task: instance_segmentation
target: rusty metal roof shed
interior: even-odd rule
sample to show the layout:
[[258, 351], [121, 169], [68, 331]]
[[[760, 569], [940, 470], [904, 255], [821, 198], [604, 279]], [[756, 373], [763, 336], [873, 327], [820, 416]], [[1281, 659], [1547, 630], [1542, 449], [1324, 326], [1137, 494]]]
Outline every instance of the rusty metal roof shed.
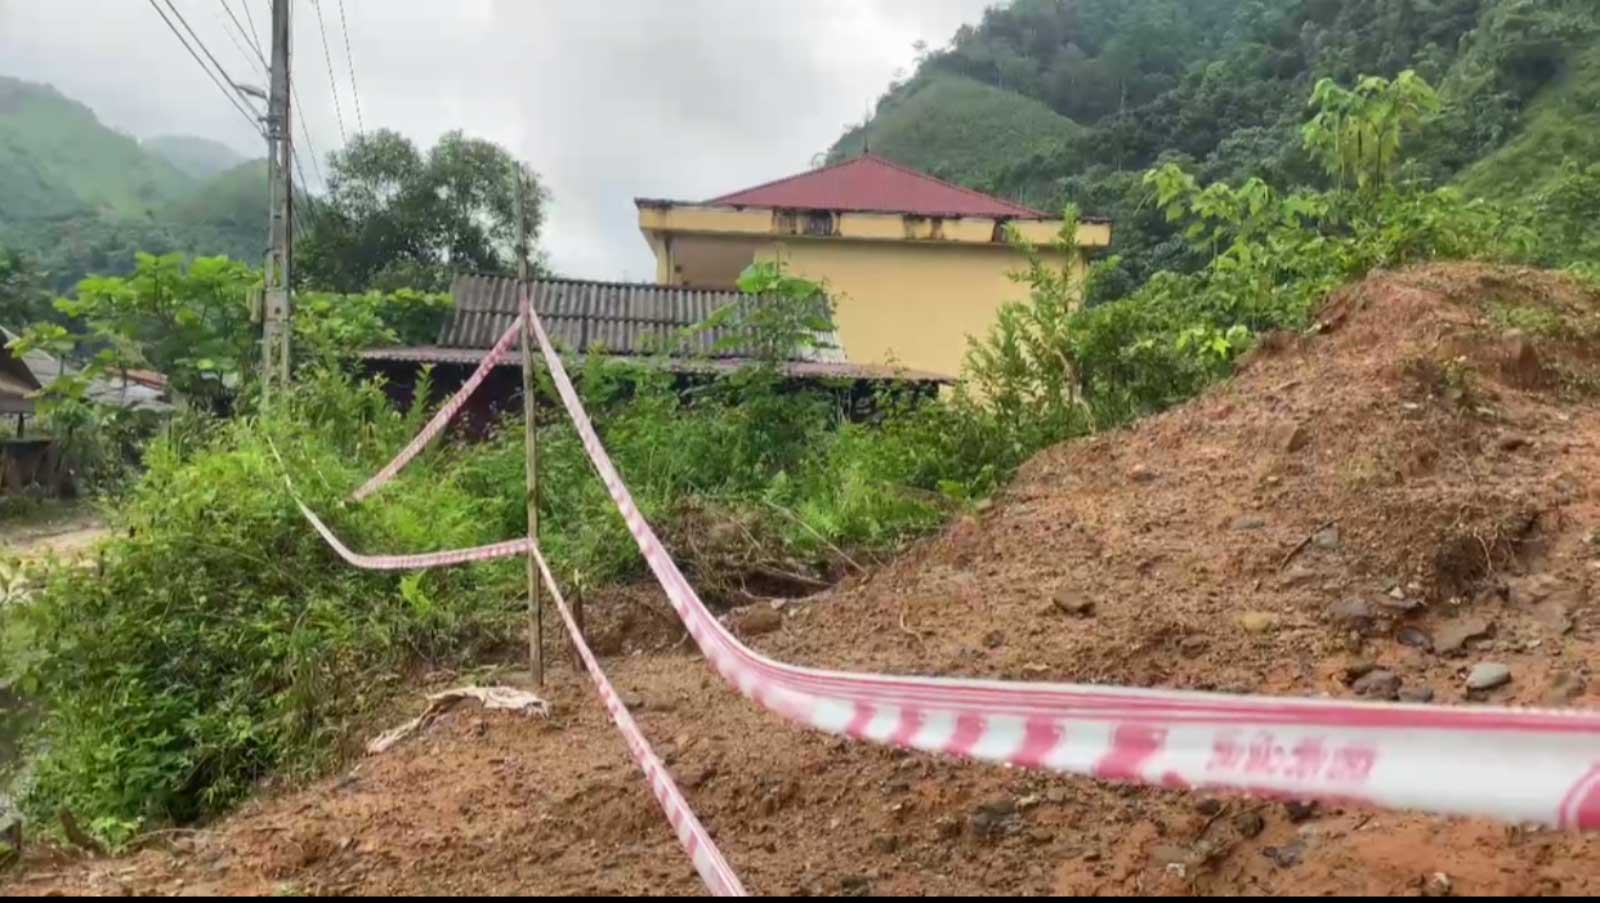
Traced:
[[[646, 355], [664, 352], [675, 357], [739, 358], [752, 356], [733, 328], [698, 328], [717, 312], [734, 305], [764, 303], [764, 299], [735, 291], [643, 284], [544, 279], [527, 282], [531, 304], [544, 323], [553, 341], [564, 350], [577, 353], [602, 352], [621, 355]], [[438, 345], [448, 348], [490, 349], [515, 319], [520, 293], [518, 279], [464, 274], [453, 281], [454, 312], [441, 331]], [[846, 360], [836, 333], [821, 334], [795, 360], [842, 363]]]

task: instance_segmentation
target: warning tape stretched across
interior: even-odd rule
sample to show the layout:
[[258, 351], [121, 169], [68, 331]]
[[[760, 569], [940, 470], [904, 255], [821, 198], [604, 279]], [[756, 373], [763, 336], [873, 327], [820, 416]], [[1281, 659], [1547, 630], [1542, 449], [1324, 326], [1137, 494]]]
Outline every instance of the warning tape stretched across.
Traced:
[[342, 543], [308, 506], [296, 499], [297, 504], [306, 519], [336, 553], [350, 565], [364, 570], [409, 570], [435, 568], [526, 554], [532, 545], [526, 537], [474, 548], [410, 555], [386, 555], [372, 556], [355, 553]]
[[535, 544], [532, 552], [574, 645], [593, 681], [604, 705], [622, 735], [674, 830], [681, 845], [708, 889], [716, 896], [747, 896], [739, 879], [683, 797], [679, 789], [621, 701], [584, 640], [545, 560]]
[[519, 316], [492, 348], [466, 382], [439, 410], [423, 429], [396, 455], [394, 459], [352, 494], [352, 500], [360, 502], [371, 495], [391, 480], [428, 445], [458, 412], [470, 396], [499, 362], [517, 336], [524, 320]]
[[1175, 788], [1221, 788], [1272, 797], [1320, 798], [1442, 813], [1480, 815], [1580, 829], [1600, 829], [1600, 712], [1392, 705], [1293, 698], [1234, 696], [1182, 691], [864, 674], [803, 668], [774, 661], [739, 643], [706, 608], [643, 518], [603, 447], [539, 319], [523, 305], [552, 376], [589, 456], [676, 612], [713, 668], [754, 703], [803, 725], [864, 740], [945, 754]]

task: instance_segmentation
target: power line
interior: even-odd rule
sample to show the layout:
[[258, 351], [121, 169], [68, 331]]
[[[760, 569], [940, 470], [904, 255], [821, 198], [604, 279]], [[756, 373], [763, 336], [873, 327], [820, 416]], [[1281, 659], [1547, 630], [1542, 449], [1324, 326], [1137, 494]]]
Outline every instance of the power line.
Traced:
[[[260, 65], [259, 67], [262, 72], [268, 72], [270, 67], [260, 46], [259, 37], [253, 37], [255, 32], [252, 20], [250, 24], [250, 34], [246, 34], [245, 28], [227, 0], [217, 0], [232, 21], [238, 33], [250, 47]], [[246, 14], [248, 18], [248, 4], [246, 3]]]
[[249, 27], [252, 40], [252, 44], [256, 49], [264, 64], [267, 63], [261, 49], [262, 44], [251, 13], [248, 0], [241, 0], [245, 16], [245, 20]]
[[344, 0], [338, 0], [340, 16], [341, 29], [343, 33], [352, 89], [353, 98], [358, 126], [358, 135], [365, 132], [364, 123], [361, 108], [348, 26], [345, 14]]
[[252, 74], [259, 75], [266, 71], [260, 65], [233, 30], [229, 28], [227, 22], [213, 10], [213, 14], [217, 19], [222, 30], [229, 40], [244, 59]]
[[206, 56], [226, 83], [238, 93], [238, 82], [230, 76], [226, 70], [212, 53], [175, 5], [173, 0], [165, 0], [166, 5], [170, 9]]
[[342, 110], [325, 27], [321, 8], [319, 0], [312, 0], [312, 4], [316, 12], [320, 32], [325, 53], [325, 61], [330, 81], [330, 87], [336, 112], [341, 138], [341, 143], [348, 143], [347, 133], [342, 118]]
[[[302, 136], [312, 157], [314, 171], [318, 174], [318, 182], [325, 184], [319, 160], [319, 155], [312, 141], [303, 113], [298, 118]], [[295, 106], [299, 109], [300, 102], [297, 87], [293, 87]]]
[[[232, 79], [227, 76], [226, 72], [222, 70], [222, 78], [227, 79], [227, 85], [210, 69], [179, 31], [172, 21], [161, 9], [155, 0], [149, 0], [150, 5], [161, 17], [167, 26], [183, 45], [190, 54], [234, 107], [251, 125], [254, 130], [259, 134], [265, 135], [260, 124], [260, 114], [251, 108], [247, 110], [247, 104], [241, 104], [236, 87], [229, 87], [235, 85]], [[207, 56], [211, 57], [210, 52], [206, 51]], [[195, 42], [200, 43], [197, 36]], [[173, 7], [173, 13], [178, 11]], [[168, 0], [169, 8], [172, 3]]]

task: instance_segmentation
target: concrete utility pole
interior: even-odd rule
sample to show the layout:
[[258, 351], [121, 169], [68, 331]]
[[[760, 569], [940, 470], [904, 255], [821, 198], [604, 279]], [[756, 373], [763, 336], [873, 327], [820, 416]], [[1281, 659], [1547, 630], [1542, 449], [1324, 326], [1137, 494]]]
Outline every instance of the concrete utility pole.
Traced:
[[293, 189], [290, 114], [290, 0], [272, 0], [271, 20], [271, 75], [267, 122], [269, 195], [269, 243], [264, 272], [263, 339], [263, 383], [266, 398], [289, 383], [292, 304], [290, 294]]

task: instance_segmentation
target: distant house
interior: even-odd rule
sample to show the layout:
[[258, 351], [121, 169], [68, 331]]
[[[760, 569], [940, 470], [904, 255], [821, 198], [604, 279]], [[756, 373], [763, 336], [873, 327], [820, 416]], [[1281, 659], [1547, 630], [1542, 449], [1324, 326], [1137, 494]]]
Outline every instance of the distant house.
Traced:
[[[0, 440], [0, 495], [33, 490], [69, 494], [75, 491], [74, 476], [64, 464], [61, 448], [50, 435], [30, 435], [30, 421], [37, 417], [36, 394], [64, 376], [76, 373], [76, 369], [43, 351], [32, 351], [19, 355], [6, 346], [18, 335], [0, 326], [0, 413], [8, 422]], [[110, 378], [91, 381], [86, 394], [91, 401], [130, 410], [161, 414], [170, 412], [165, 377], [152, 371], [130, 370]]]
[[[1007, 226], [1041, 249], [1054, 242], [1063, 224], [1044, 212], [944, 182], [869, 153], [838, 164], [700, 202], [636, 199], [640, 226], [657, 260], [657, 283], [731, 290], [740, 273], [755, 260], [782, 260], [793, 274], [825, 282], [834, 296], [839, 336], [851, 364], [879, 365], [898, 362], [912, 368], [950, 375], [959, 373], [969, 337], [985, 335], [1001, 304], [1027, 294], [1008, 275], [1024, 266], [1024, 258], [1006, 240]], [[1102, 219], [1082, 222], [1070, 260], [1048, 253], [1055, 264], [1083, 268], [1091, 251], [1109, 246], [1112, 226]]]
[[[19, 335], [0, 326], [0, 415], [13, 416], [18, 436], [24, 431], [28, 419], [36, 415], [35, 394], [63, 376], [76, 374], [76, 368], [45, 352], [36, 350], [18, 356], [6, 346]], [[87, 393], [88, 398], [96, 403], [128, 409], [164, 413], [170, 412], [166, 376], [149, 370], [127, 370], [107, 378], [91, 381]]]
[[[391, 396], [400, 404], [410, 404], [419, 367], [433, 365], [434, 389], [439, 393], [452, 391], [462, 383], [514, 321], [523, 289], [556, 345], [580, 365], [591, 353], [626, 358], [670, 372], [679, 384], [697, 383], [752, 363], [751, 352], [729, 328], [704, 328], [709, 319], [730, 306], [764, 303], [764, 299], [729, 289], [707, 290], [681, 286], [546, 279], [523, 282], [509, 278], [463, 274], [452, 283], [453, 310], [434, 346], [370, 349], [362, 355], [368, 371], [386, 376]], [[930, 395], [950, 379], [937, 373], [849, 361], [836, 332], [820, 336], [779, 365], [782, 373], [792, 383], [824, 384], [859, 403], [886, 389]], [[520, 350], [514, 350], [480, 387], [468, 409], [479, 421], [508, 406], [521, 395]]]

